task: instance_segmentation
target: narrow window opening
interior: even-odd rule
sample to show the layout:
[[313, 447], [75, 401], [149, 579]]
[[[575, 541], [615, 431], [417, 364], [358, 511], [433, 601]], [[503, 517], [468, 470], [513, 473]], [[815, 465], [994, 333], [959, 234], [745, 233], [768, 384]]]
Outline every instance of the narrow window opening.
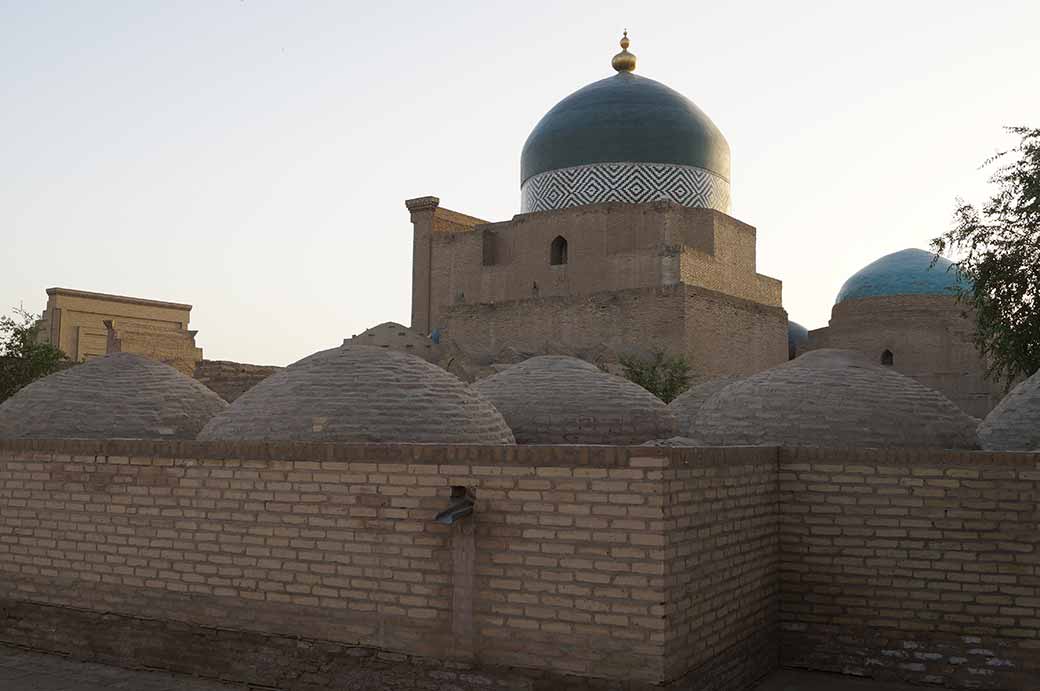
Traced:
[[557, 236], [552, 242], [551, 246], [550, 261], [551, 265], [563, 265], [568, 263], [568, 247], [567, 240], [561, 236]]
[[881, 364], [885, 366], [892, 366], [894, 363], [894, 357], [891, 351], [886, 349], [881, 356]]

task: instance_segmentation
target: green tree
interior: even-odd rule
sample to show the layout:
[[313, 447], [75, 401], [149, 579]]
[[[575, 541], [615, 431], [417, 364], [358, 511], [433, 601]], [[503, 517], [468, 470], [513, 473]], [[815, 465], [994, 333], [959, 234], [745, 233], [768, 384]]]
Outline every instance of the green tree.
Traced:
[[54, 345], [36, 343], [37, 317], [21, 308], [15, 308], [12, 316], [0, 316], [0, 402], [4, 401], [24, 386], [59, 369], [61, 361], [66, 359], [66, 355]]
[[667, 404], [688, 388], [691, 375], [689, 363], [681, 356], [672, 357], [661, 351], [655, 351], [648, 359], [634, 356], [620, 356], [619, 360], [626, 378], [649, 391]]
[[988, 376], [1009, 385], [1019, 376], [1028, 376], [1040, 369], [1040, 129], [1009, 126], [1008, 131], [1020, 137], [1018, 145], [987, 160], [983, 166], [999, 164], [989, 181], [998, 189], [980, 209], [959, 199], [953, 228], [931, 242], [937, 255], [951, 249], [963, 254], [956, 266], [971, 283], [960, 289], [960, 299], [975, 310], [975, 344], [989, 364]]

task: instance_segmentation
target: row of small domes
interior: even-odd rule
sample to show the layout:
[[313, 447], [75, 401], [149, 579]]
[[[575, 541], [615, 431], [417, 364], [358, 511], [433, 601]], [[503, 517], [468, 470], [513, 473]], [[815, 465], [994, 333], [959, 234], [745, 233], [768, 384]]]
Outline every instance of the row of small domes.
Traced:
[[[678, 437], [677, 444], [884, 447], [976, 448], [976, 421], [942, 395], [888, 368], [875, 365], [848, 351], [819, 350], [746, 378], [721, 378], [697, 384], [667, 406], [643, 388], [576, 358], [552, 355], [532, 358], [469, 386], [444, 370], [414, 356], [377, 347], [347, 345], [313, 354], [264, 380], [229, 406], [203, 385], [162, 364], [125, 352], [96, 359], [33, 383], [0, 405], [0, 438], [154, 438], [220, 440], [273, 440], [451, 444], [633, 444]], [[1040, 377], [1039, 373], [1016, 388], [977, 429], [982, 447], [999, 450], [1040, 450]]]

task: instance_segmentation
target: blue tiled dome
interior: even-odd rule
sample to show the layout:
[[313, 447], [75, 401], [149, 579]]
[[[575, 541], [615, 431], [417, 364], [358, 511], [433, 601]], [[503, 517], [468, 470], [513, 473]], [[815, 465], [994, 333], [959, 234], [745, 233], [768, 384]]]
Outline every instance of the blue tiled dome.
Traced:
[[725, 138], [708, 116], [683, 95], [657, 81], [627, 72], [622, 72], [588, 85], [569, 96], [552, 108], [535, 127], [524, 145], [521, 161], [521, 184], [538, 173], [596, 163], [623, 162], [667, 163], [693, 166], [709, 171], [727, 180], [730, 176], [730, 150]]
[[846, 281], [838, 293], [836, 304], [849, 300], [871, 297], [919, 294], [956, 295], [959, 287], [968, 287], [968, 281], [961, 276], [951, 261], [941, 257], [932, 265], [934, 254], [924, 250], [910, 248], [884, 256], [861, 269]]
[[808, 341], [808, 330], [802, 324], [788, 320], [788, 335], [789, 359], [793, 359], [797, 353], [797, 349], [799, 345]]
[[633, 73], [636, 57], [626, 51], [629, 43], [627, 36], [620, 43], [624, 50], [611, 62], [618, 74], [589, 84], [561, 100], [538, 122], [526, 141], [521, 156], [521, 212], [528, 213], [610, 202], [643, 203], [667, 199], [688, 207], [714, 209], [728, 214], [730, 203], [730, 148], [720, 130], [702, 110], [680, 93], [659, 82]]

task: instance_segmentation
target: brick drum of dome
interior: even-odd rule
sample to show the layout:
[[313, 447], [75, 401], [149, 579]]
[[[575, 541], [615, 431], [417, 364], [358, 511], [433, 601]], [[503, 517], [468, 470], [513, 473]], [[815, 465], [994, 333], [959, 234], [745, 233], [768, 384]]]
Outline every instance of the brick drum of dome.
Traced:
[[732, 384], [706, 401], [701, 407], [694, 424], [697, 439], [709, 445], [759, 445], [837, 447], [907, 447], [961, 449], [975, 448], [974, 420], [941, 394], [889, 368], [872, 364], [853, 351], [823, 349], [810, 352], [796, 359]]
[[500, 410], [521, 444], [639, 444], [648, 440], [673, 436], [675, 428], [674, 417], [660, 400], [640, 386], [622, 378], [602, 371], [594, 365], [573, 357], [559, 356], [534, 357], [475, 383], [473, 387], [487, 398]]
[[978, 440], [983, 449], [994, 451], [1040, 451], [1040, 372], [1037, 372], [1014, 388], [987, 416], [978, 428]]
[[200, 433], [199, 440], [281, 440], [392, 443], [465, 444], [514, 444], [513, 436], [501, 414], [492, 405], [455, 376], [415, 356], [378, 347], [345, 345], [313, 354], [276, 373], [239, 397], [224, 413], [215, 417]]
[[34, 382], [19, 391], [0, 406], [0, 438], [161, 439], [193, 439], [211, 417], [227, 407], [227, 403], [205, 386], [171, 367], [136, 354], [114, 353], [84, 363]]
[[682, 437], [690, 438], [695, 437], [693, 426], [694, 419], [703, 404], [714, 395], [731, 384], [741, 380], [741, 377], [731, 376], [725, 376], [716, 378], [708, 379], [694, 384], [683, 393], [668, 404], [668, 408], [676, 417], [678, 434]]

